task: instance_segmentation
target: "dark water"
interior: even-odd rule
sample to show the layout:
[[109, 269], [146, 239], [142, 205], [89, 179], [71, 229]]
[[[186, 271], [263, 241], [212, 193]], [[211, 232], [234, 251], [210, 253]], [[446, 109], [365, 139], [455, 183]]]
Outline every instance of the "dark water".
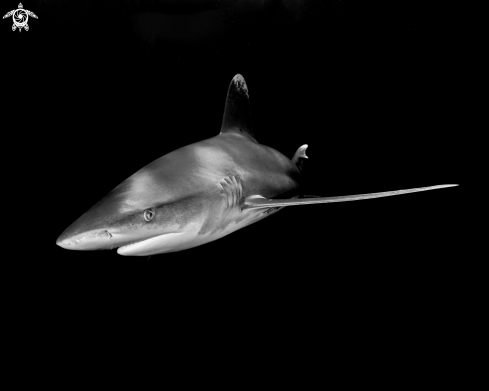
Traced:
[[[125, 258], [114, 252], [70, 252], [54, 245], [61, 232], [120, 182], [151, 161], [183, 145], [213, 136], [219, 132], [228, 84], [237, 72], [245, 76], [249, 89], [254, 129], [257, 139], [291, 157], [301, 144], [309, 144], [304, 193], [328, 196], [364, 193], [460, 182], [459, 126], [461, 101], [460, 37], [444, 6], [427, 2], [268, 1], [92, 1], [66, 2], [53, 0], [24, 2], [24, 7], [36, 13], [38, 19], [29, 18], [30, 31], [11, 32], [11, 19], [2, 20], [3, 104], [3, 195], [9, 246], [14, 247], [4, 273], [26, 299], [41, 294], [47, 302], [57, 301], [61, 309], [101, 295], [108, 304], [145, 292], [149, 297], [162, 296], [161, 303], [174, 302], [201, 292], [249, 292], [253, 300], [263, 296], [270, 307], [296, 295], [319, 311], [339, 301], [350, 307], [361, 296], [366, 297], [362, 311], [399, 316], [404, 310], [419, 320], [429, 313], [428, 305], [445, 307], [459, 282], [455, 276], [456, 265], [450, 256], [456, 251], [459, 229], [459, 188], [345, 204], [293, 207], [213, 243], [186, 252], [143, 258]], [[5, 13], [17, 6], [2, 3]], [[61, 304], [64, 293], [76, 295]]]

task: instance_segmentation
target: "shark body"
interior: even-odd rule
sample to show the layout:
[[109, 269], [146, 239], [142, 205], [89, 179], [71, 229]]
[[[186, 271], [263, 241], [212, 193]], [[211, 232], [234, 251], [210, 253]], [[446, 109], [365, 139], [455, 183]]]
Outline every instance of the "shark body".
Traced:
[[307, 145], [301, 146], [291, 160], [276, 150], [258, 143], [255, 138], [252, 130], [248, 91], [244, 78], [238, 74], [233, 79], [229, 87], [220, 135], [185, 146], [159, 158], [138, 171], [114, 189], [62, 233], [56, 243], [63, 248], [75, 250], [94, 250], [118, 248], [118, 254], [144, 256], [189, 249], [220, 238], [275, 213], [285, 206], [347, 201], [388, 196], [452, 186], [444, 185], [388, 192], [337, 197], [300, 198], [300, 176], [303, 159], [307, 158], [306, 153]]

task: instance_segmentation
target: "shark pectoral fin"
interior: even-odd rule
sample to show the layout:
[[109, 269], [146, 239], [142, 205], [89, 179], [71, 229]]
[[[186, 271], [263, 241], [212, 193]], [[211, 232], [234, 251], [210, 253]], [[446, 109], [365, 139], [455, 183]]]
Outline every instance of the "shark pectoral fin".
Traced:
[[297, 199], [267, 199], [260, 196], [252, 196], [247, 198], [244, 204], [244, 209], [257, 208], [266, 208], [284, 206], [315, 204], [352, 201], [367, 199], [384, 197], [430, 190], [458, 186], [457, 184], [449, 184], [447, 185], [440, 185], [402, 190], [374, 193], [332, 197], [305, 198]]

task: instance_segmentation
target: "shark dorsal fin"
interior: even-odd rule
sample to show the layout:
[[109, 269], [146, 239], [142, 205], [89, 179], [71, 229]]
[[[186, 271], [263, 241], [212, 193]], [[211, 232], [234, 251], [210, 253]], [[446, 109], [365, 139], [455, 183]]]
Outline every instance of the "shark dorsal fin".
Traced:
[[228, 91], [220, 134], [231, 132], [237, 132], [255, 141], [256, 141], [253, 133], [251, 121], [251, 115], [248, 91], [246, 83], [242, 75], [239, 74], [235, 75], [230, 84]]

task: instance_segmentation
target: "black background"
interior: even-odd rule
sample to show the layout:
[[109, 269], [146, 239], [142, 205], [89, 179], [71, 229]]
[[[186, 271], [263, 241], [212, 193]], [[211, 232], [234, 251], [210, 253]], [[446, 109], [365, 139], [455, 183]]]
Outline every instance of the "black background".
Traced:
[[443, 2], [272, 1], [253, 6], [246, 2], [100, 1], [52, 1], [24, 1], [24, 7], [36, 13], [39, 19], [29, 18], [30, 31], [11, 32], [11, 19], [2, 20], [4, 95], [4, 176], [10, 185], [2, 189], [18, 227], [10, 234], [16, 244], [3, 276], [16, 287], [12, 296], [43, 297], [29, 305], [34, 312], [41, 302], [58, 303], [60, 308], [78, 308], [90, 298], [89, 307], [103, 314], [114, 307], [143, 305], [141, 297], [159, 302], [158, 315], [183, 303], [189, 312], [209, 314], [216, 302], [222, 313], [239, 308], [265, 320], [283, 311], [317, 325], [314, 316], [327, 316], [333, 328], [351, 327], [352, 336], [375, 320], [390, 319], [394, 331], [438, 335], [450, 308], [457, 305], [461, 280], [456, 252], [460, 229], [459, 187], [377, 200], [287, 208], [272, 217], [217, 241], [187, 251], [150, 257], [122, 257], [114, 251], [77, 252], [61, 249], [54, 244], [61, 232], [120, 182], [151, 161], [183, 145], [214, 136], [219, 132], [228, 84], [236, 73], [244, 75], [249, 88], [256, 139], [291, 157], [299, 146], [307, 142], [309, 159], [304, 170], [305, 194], [328, 196], [374, 192], [460, 182], [459, 127], [459, 37]]

